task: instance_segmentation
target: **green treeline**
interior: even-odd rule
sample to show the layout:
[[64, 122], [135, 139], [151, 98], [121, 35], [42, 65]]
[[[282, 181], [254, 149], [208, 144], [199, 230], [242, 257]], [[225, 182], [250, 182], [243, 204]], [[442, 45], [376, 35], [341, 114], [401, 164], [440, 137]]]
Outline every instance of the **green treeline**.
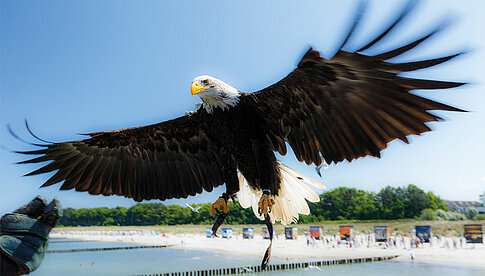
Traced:
[[386, 187], [377, 193], [368, 192], [351, 188], [341, 187], [320, 195], [320, 202], [309, 204], [311, 212], [309, 216], [301, 216], [300, 223], [306, 223], [317, 222], [327, 220], [390, 220], [412, 218], [417, 218], [421, 216], [423, 210], [428, 209], [436, 210], [441, 209], [447, 211], [448, 208], [441, 198], [431, 192], [426, 193], [416, 186], [411, 184], [406, 187]]
[[[314, 203], [309, 203], [311, 214], [300, 216], [300, 223], [310, 223], [331, 220], [386, 220], [412, 218], [420, 217], [424, 209], [439, 210], [437, 209], [448, 210], [442, 199], [430, 192], [426, 193], [412, 184], [405, 187], [396, 188], [388, 186], [377, 193], [343, 187], [326, 192], [320, 195], [320, 202]], [[212, 224], [215, 219], [209, 216], [210, 203], [202, 205], [198, 213], [192, 211], [187, 207], [172, 205], [167, 206], [161, 203], [150, 203], [146, 204], [138, 204], [129, 208], [120, 207], [112, 208], [86, 208], [78, 209], [68, 208], [64, 209], [64, 214], [59, 225], [69, 226], [148, 225], [204, 224]], [[229, 202], [230, 214], [226, 219], [225, 224], [257, 224], [263, 222], [255, 217], [251, 208], [245, 209], [240, 206], [238, 202]]]

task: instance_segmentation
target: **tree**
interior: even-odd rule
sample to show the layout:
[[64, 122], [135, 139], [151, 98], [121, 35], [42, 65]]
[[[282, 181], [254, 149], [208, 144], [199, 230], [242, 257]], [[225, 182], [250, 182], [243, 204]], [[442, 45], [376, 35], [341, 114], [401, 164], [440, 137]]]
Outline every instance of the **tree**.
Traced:
[[77, 211], [76, 209], [70, 208], [67, 208], [63, 209], [63, 215], [60, 220], [59, 223], [59, 225], [64, 226], [72, 226], [76, 225], [73, 222], [73, 213]]
[[159, 224], [173, 225], [180, 224], [187, 224], [192, 223], [191, 216], [192, 211], [188, 208], [177, 205], [171, 205], [166, 207], [164, 210], [160, 215], [160, 220]]
[[466, 209], [465, 214], [468, 219], [472, 219], [479, 214], [478, 213], [478, 212], [475, 207], [470, 207]]
[[[315, 221], [328, 220], [334, 220], [357, 219], [363, 220], [368, 219], [376, 219], [378, 215], [378, 211], [375, 202], [375, 194], [353, 188], [340, 187], [328, 192], [323, 193], [320, 197], [321, 199], [319, 203], [309, 204], [311, 212]], [[304, 221], [308, 221], [309, 217], [304, 217]]]
[[400, 188], [401, 187], [396, 188], [388, 186], [384, 188], [377, 194], [376, 201], [380, 216], [378, 217], [381, 219], [398, 219], [405, 218], [405, 193], [404, 189]]
[[411, 218], [418, 217], [421, 213], [422, 210], [428, 207], [430, 203], [428, 198], [424, 191], [420, 189], [416, 186], [411, 183], [405, 190], [405, 197], [406, 201], [405, 208], [405, 218]]
[[110, 209], [110, 217], [112, 217], [114, 221], [113, 224], [114, 225], [118, 225], [122, 226], [125, 225], [129, 225], [129, 222], [127, 214], [128, 210], [127, 208], [123, 207], [118, 207]]
[[133, 207], [129, 208], [127, 213], [130, 223], [129, 225], [155, 225], [162, 224], [161, 214], [166, 208], [166, 206], [160, 203], [149, 203], [147, 204], [137, 204]]
[[438, 196], [431, 192], [428, 192], [426, 195], [428, 199], [429, 205], [428, 207], [434, 210], [442, 209], [443, 210], [448, 211], [448, 205], [444, 203], [444, 201]]
[[440, 209], [436, 210], [436, 215], [438, 220], [447, 220], [449, 219], [448, 214], [449, 213], [444, 210]]
[[[320, 201], [314, 203], [308, 202], [311, 214], [300, 216], [299, 223], [312, 223], [327, 220], [359, 220], [416, 218], [422, 216], [425, 209], [427, 219], [434, 219], [433, 214], [439, 219], [464, 219], [464, 216], [459, 216], [453, 213], [446, 213], [447, 208], [442, 199], [430, 192], [426, 193], [414, 185], [410, 185], [406, 187], [384, 187], [378, 194], [352, 188], [340, 187], [324, 193], [320, 195]], [[68, 208], [64, 209], [64, 217], [60, 220], [61, 225], [68, 226], [125, 225], [166, 225], [189, 224], [212, 224], [215, 219], [209, 216], [211, 203], [195, 205], [201, 207], [198, 212], [193, 212], [189, 208], [176, 205], [165, 206], [161, 203], [149, 203], [145, 204], [137, 204], [128, 209], [123, 207], [109, 208], [104, 207], [88, 209], [84, 208], [78, 209]], [[263, 222], [254, 216], [252, 208], [242, 208], [238, 201], [234, 202], [229, 202], [230, 214], [224, 222], [228, 224], [258, 224]]]
[[108, 226], [114, 225], [114, 223], [115, 223], [113, 218], [112, 217], [108, 217], [104, 220], [103, 225]]
[[422, 211], [421, 219], [426, 220], [437, 220], [437, 215], [435, 211], [436, 210], [430, 209], [432, 208], [427, 208]]
[[467, 218], [464, 215], [459, 212], [455, 212], [457, 211], [453, 212], [448, 212], [448, 219], [451, 221], [465, 220]]

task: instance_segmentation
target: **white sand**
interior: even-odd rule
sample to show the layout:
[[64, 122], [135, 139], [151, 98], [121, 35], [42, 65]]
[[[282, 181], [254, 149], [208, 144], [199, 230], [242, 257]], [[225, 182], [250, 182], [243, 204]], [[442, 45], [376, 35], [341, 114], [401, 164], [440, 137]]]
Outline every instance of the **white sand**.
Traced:
[[[453, 239], [448, 238], [441, 242], [434, 241], [431, 245], [426, 244], [421, 248], [411, 248], [407, 239], [406, 249], [400, 244], [396, 247], [383, 248], [374, 243], [369, 247], [363, 243], [359, 246], [339, 245], [335, 242], [325, 244], [319, 240], [314, 245], [307, 246], [307, 240], [303, 235], [296, 240], [286, 240], [280, 235], [278, 239], [273, 239], [272, 258], [278, 258], [286, 260], [309, 259], [350, 258], [373, 257], [396, 255], [400, 255], [396, 260], [402, 262], [411, 262], [411, 255], [414, 255], [414, 262], [437, 263], [472, 265], [485, 266], [485, 247], [481, 244], [474, 245], [468, 244], [457, 244], [458, 249], [453, 248]], [[146, 245], [167, 245], [179, 248], [213, 250], [240, 255], [255, 256], [263, 256], [266, 249], [269, 244], [269, 240], [265, 240], [259, 235], [255, 235], [254, 239], [247, 240], [238, 235], [230, 239], [214, 238], [208, 238], [200, 234], [168, 234], [164, 237], [149, 231], [132, 233], [123, 235], [119, 233], [103, 232], [90, 232], [79, 231], [66, 233], [51, 233], [50, 238], [61, 238], [111, 242], [119, 242]]]

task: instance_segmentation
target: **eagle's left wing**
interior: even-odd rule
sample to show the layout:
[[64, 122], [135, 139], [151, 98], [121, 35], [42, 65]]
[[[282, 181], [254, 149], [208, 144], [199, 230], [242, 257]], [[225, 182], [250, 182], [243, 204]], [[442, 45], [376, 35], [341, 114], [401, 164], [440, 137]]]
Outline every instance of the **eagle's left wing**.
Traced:
[[[441, 28], [436, 29], [419, 39], [396, 49], [376, 55], [365, 55], [361, 52], [371, 47], [393, 29], [407, 13], [407, 8], [391, 26], [375, 39], [354, 53], [341, 50], [330, 60], [323, 59], [318, 52], [311, 49], [304, 55], [297, 68], [286, 77], [273, 85], [257, 92], [249, 94], [243, 101], [259, 109], [268, 126], [267, 137], [276, 152], [286, 155], [286, 142], [290, 145], [299, 161], [318, 165], [322, 164], [322, 156], [327, 163], [351, 160], [369, 155], [379, 157], [381, 150], [385, 149], [388, 143], [397, 138], [407, 143], [407, 135], [418, 134], [431, 130], [425, 123], [441, 119], [427, 111], [432, 110], [464, 111], [411, 93], [410, 90], [429, 89], [443, 89], [457, 87], [464, 83], [438, 81], [403, 77], [400, 73], [431, 67], [456, 57], [459, 54], [421, 61], [401, 63], [392, 63], [385, 61], [411, 50], [436, 32]], [[356, 22], [342, 45], [344, 46], [355, 27]]]

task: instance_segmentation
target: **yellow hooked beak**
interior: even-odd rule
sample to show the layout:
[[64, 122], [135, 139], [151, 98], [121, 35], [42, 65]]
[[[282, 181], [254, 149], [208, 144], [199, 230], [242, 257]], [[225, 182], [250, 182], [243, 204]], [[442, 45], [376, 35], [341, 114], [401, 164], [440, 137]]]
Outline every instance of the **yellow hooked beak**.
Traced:
[[191, 86], [191, 92], [192, 96], [193, 96], [204, 90], [208, 89], [209, 87], [200, 86], [198, 83], [194, 82], [193, 82]]

